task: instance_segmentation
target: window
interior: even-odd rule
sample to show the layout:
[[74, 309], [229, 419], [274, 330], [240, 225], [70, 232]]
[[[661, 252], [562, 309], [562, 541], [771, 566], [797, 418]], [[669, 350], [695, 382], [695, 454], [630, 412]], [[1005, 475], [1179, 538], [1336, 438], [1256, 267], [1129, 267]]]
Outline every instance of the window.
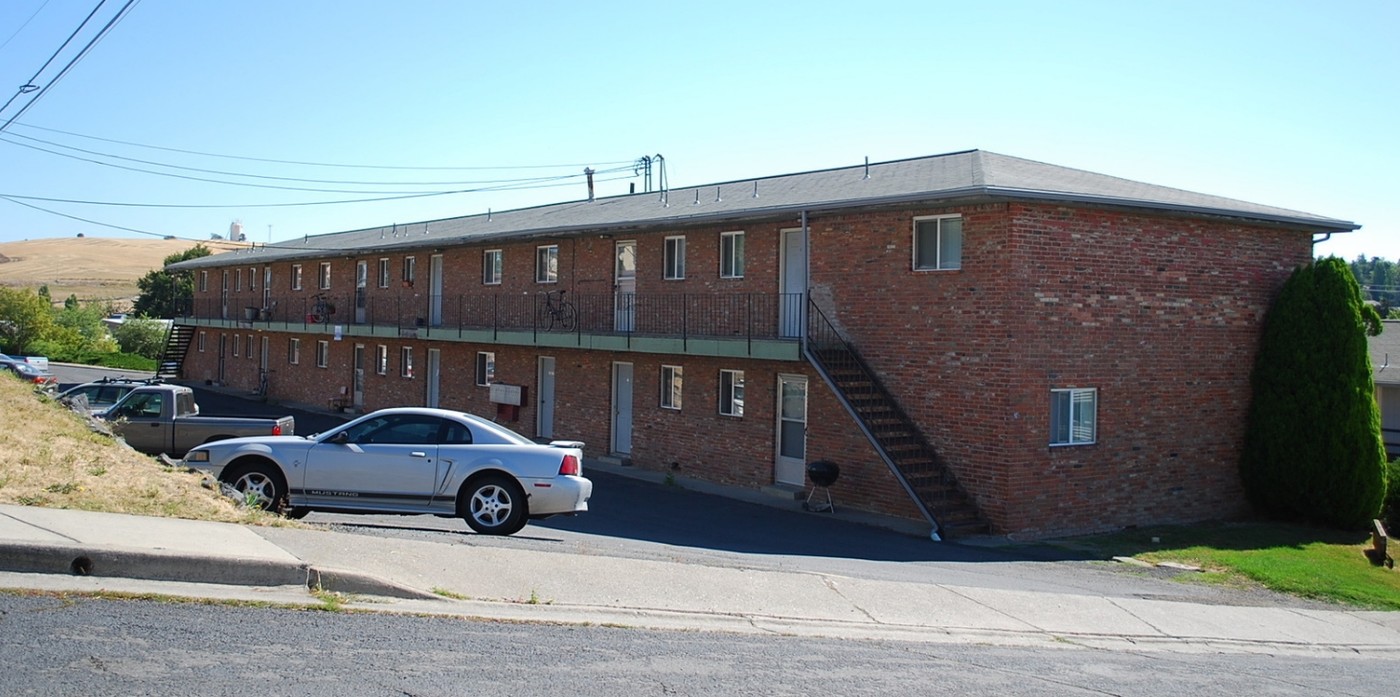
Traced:
[[302, 290], [302, 266], [299, 264], [292, 265], [291, 280], [291, 290]]
[[401, 377], [408, 378], [413, 378], [413, 348], [406, 346], [401, 348]]
[[378, 288], [387, 288], [390, 283], [390, 267], [388, 258], [380, 258], [378, 261]]
[[664, 256], [664, 272], [663, 277], [667, 280], [680, 280], [685, 278], [685, 237], [665, 237]]
[[257, 268], [249, 268], [249, 291], [257, 291], [258, 287], [257, 280]]
[[943, 216], [941, 217], [915, 219], [914, 248], [914, 270], [947, 270], [961, 268], [962, 236], [962, 220], [960, 216]]
[[240, 354], [240, 349], [243, 335], [233, 334], [232, 351], [232, 356], [237, 358]]
[[247, 338], [246, 349], [246, 355], [250, 360], [255, 359], [255, 336], [250, 334]]
[[238, 269], [235, 269], [235, 292], [242, 292], [243, 280], [242, 268]]
[[484, 251], [483, 266], [483, 283], [487, 285], [493, 285], [500, 284], [502, 279], [503, 263], [503, 250], [497, 249]]
[[288, 364], [295, 365], [299, 364], [300, 356], [300, 339], [289, 339], [288, 354]]
[[331, 264], [328, 262], [321, 262], [319, 266], [318, 281], [318, 287], [322, 290], [330, 289], [331, 285]]
[[682, 405], [682, 389], [683, 369], [679, 366], [662, 365], [661, 370], [661, 386], [660, 407], [668, 409], [680, 410]]
[[537, 246], [536, 277], [536, 283], [554, 283], [558, 281], [558, 258], [559, 250], [558, 245]]
[[206, 332], [200, 331], [198, 335], [197, 348], [198, 352], [204, 352], [206, 344]]
[[1096, 441], [1096, 407], [1097, 397], [1095, 389], [1051, 389], [1050, 445], [1074, 445], [1091, 444]]
[[416, 258], [412, 256], [408, 256], [403, 259], [402, 279], [406, 284], [411, 286], [416, 279]]
[[201, 270], [199, 278], [199, 291], [204, 292], [208, 290], [208, 270]]
[[327, 368], [329, 361], [329, 342], [324, 340], [317, 341], [316, 352], [316, 365], [320, 368]]
[[719, 413], [727, 416], [742, 417], [744, 408], [744, 372], [736, 370], [720, 370]]
[[744, 274], [744, 246], [745, 236], [743, 231], [721, 233], [720, 244], [720, 268], [719, 272], [721, 278], [742, 278]]
[[488, 386], [494, 382], [495, 360], [494, 352], [478, 352], [476, 360], [476, 385], [481, 386]]
[[387, 375], [388, 369], [388, 350], [386, 345], [378, 345], [376, 359], [376, 373], [380, 375]]

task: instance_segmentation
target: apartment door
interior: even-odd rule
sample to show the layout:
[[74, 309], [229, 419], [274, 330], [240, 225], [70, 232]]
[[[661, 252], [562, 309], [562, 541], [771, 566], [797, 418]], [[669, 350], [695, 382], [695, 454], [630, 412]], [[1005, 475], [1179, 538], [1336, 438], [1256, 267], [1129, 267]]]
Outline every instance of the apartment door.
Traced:
[[538, 361], [537, 388], [538, 402], [536, 436], [547, 439], [553, 438], [554, 434], [555, 368], [555, 357], [539, 356]]
[[427, 352], [425, 407], [436, 408], [440, 406], [441, 349], [429, 348]]
[[633, 332], [635, 327], [636, 272], [637, 268], [637, 245], [635, 241], [618, 241], [615, 248], [615, 332]]
[[776, 456], [774, 478], [776, 483], [803, 486], [805, 482], [805, 441], [807, 410], [807, 380], [805, 376], [791, 375], [778, 375], [778, 419], [776, 433]]
[[629, 455], [631, 450], [633, 407], [633, 365], [629, 363], [613, 363], [612, 397], [613, 408], [611, 434], [611, 452], [621, 455]]
[[431, 327], [438, 327], [442, 325], [443, 319], [443, 255], [431, 255], [430, 260], [430, 294], [429, 323]]
[[356, 267], [356, 284], [354, 302], [354, 323], [363, 324], [366, 320], [368, 269], [367, 260], [359, 260]]
[[352, 403], [357, 411], [364, 405], [365, 365], [365, 346], [361, 344], [355, 344], [353, 354], [353, 373], [352, 380], [353, 384]]
[[801, 337], [804, 323], [806, 283], [807, 279], [805, 234], [801, 228], [782, 230], [781, 249], [779, 312], [779, 336], [786, 338], [796, 338]]

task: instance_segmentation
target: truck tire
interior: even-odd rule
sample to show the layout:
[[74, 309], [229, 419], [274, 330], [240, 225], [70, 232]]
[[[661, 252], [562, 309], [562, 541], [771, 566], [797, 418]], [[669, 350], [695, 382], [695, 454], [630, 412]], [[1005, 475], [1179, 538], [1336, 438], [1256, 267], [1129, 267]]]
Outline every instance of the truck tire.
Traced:
[[243, 504], [256, 507], [277, 513], [287, 493], [287, 488], [283, 476], [275, 466], [264, 462], [255, 462], [237, 468], [225, 476], [223, 480], [243, 496]]

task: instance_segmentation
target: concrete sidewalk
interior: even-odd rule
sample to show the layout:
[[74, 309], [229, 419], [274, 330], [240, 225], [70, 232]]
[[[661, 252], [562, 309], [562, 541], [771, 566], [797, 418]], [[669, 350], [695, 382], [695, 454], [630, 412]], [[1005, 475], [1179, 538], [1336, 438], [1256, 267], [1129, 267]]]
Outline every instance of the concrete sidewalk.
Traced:
[[1400, 655], [1400, 613], [1219, 605], [860, 579], [828, 574], [718, 567], [651, 560], [391, 539], [311, 529], [246, 527], [232, 524], [0, 505], [0, 587], [71, 592], [146, 593], [292, 604], [319, 604], [317, 588], [347, 595], [342, 604], [359, 610], [435, 614], [502, 620], [833, 637], [1070, 648], [1081, 647], [1201, 652]]

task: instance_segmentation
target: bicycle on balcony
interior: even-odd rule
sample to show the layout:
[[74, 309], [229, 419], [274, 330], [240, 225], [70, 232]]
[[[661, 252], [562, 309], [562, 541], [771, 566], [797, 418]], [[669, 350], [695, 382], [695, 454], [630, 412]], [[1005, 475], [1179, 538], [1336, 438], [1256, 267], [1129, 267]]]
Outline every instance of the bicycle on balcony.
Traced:
[[335, 313], [336, 309], [333, 303], [322, 293], [318, 293], [313, 296], [314, 303], [306, 316], [307, 323], [328, 323], [331, 315]]
[[539, 325], [547, 330], [560, 329], [564, 331], [572, 331], [577, 325], [577, 311], [575, 306], [570, 302], [564, 299], [565, 289], [543, 293], [539, 306]]

